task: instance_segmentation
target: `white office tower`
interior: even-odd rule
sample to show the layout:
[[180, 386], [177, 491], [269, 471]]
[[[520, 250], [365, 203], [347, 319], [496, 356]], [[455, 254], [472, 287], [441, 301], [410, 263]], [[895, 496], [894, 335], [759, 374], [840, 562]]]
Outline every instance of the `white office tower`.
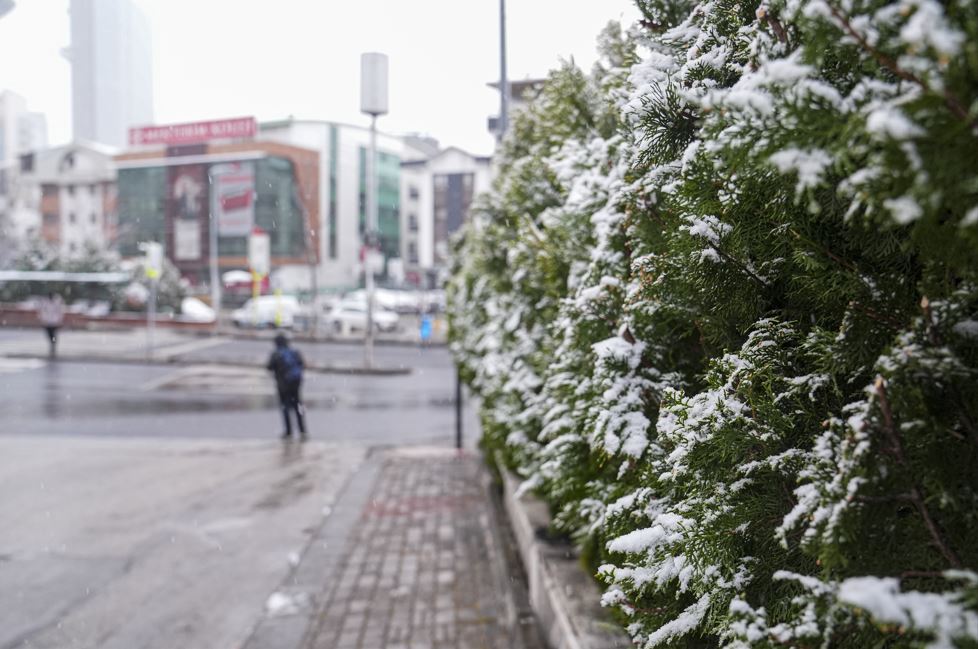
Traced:
[[130, 0], [70, 0], [71, 44], [67, 54], [72, 66], [73, 131], [75, 140], [87, 140], [120, 147], [127, 146], [128, 129], [133, 126], [150, 124], [153, 120], [152, 67], [151, 32], [147, 16]]
[[0, 94], [0, 168], [8, 167], [17, 161], [20, 155], [47, 148], [47, 131], [46, 120], [43, 114], [28, 111], [25, 99], [15, 93], [4, 89]]

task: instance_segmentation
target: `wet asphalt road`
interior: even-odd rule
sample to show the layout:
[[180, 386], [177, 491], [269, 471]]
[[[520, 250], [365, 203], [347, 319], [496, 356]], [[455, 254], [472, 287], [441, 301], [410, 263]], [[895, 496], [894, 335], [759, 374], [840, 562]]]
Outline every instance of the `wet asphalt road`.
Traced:
[[[377, 346], [377, 364], [411, 368], [410, 374], [387, 376], [307, 373], [304, 390], [312, 441], [284, 444], [277, 438], [281, 425], [272, 380], [262, 366], [271, 348], [267, 341], [216, 340], [201, 345], [185, 344], [174, 365], [43, 360], [0, 356], [0, 593], [0, 648], [208, 649], [242, 646], [267, 610], [270, 595], [280, 588], [291, 564], [320, 527], [331, 525], [330, 508], [351, 497], [348, 486], [373, 447], [428, 445], [447, 447], [454, 443], [454, 372], [446, 349]], [[311, 363], [358, 364], [362, 351], [353, 345], [297, 345]], [[39, 332], [0, 329], [0, 345], [12, 352], [38, 342]], [[111, 336], [76, 337], [75, 344], [97, 346]], [[467, 446], [473, 447], [474, 414], [467, 409]], [[254, 363], [254, 368], [220, 366], [219, 361]]]
[[[0, 360], [0, 435], [81, 435], [135, 437], [228, 438], [272, 438], [282, 429], [272, 379], [262, 368], [271, 348], [266, 341], [231, 340], [179, 355], [180, 366], [98, 363]], [[438, 347], [422, 350], [415, 347], [378, 346], [376, 362], [380, 365], [411, 368], [410, 374], [387, 376], [307, 373], [303, 390], [312, 435], [317, 440], [370, 445], [405, 444], [451, 444], [454, 440], [454, 372], [447, 350]], [[299, 348], [310, 363], [353, 365], [362, 361], [362, 349], [348, 344], [298, 344]], [[223, 361], [254, 363], [255, 368], [221, 373], [207, 369], [206, 364]], [[0, 332], [0, 341], [22, 336], [36, 338], [36, 332]]]

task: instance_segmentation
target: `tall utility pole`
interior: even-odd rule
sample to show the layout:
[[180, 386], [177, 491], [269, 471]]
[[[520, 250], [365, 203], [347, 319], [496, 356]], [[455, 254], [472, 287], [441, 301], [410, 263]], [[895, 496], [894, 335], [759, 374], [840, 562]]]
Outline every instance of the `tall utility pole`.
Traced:
[[376, 127], [377, 116], [388, 113], [388, 94], [387, 90], [388, 70], [388, 60], [386, 55], [378, 53], [363, 53], [361, 57], [361, 112], [371, 116], [370, 145], [366, 163], [366, 221], [364, 230], [363, 259], [367, 297], [367, 316], [365, 336], [365, 367], [373, 367], [373, 349], [374, 325], [373, 321], [374, 299], [374, 248], [379, 246], [378, 216], [377, 212]]
[[211, 171], [209, 169], [208, 174], [210, 205], [210, 216], [208, 233], [209, 237], [209, 260], [211, 299], [211, 306], [215, 314], [214, 327], [220, 326], [221, 293], [222, 287], [219, 270], [218, 247], [219, 236], [216, 203], [218, 199], [215, 184], [215, 180]]
[[499, 133], [498, 135], [500, 142], [508, 129], [510, 94], [510, 88], [507, 75], [506, 41], [505, 0], [500, 0], [500, 100]]

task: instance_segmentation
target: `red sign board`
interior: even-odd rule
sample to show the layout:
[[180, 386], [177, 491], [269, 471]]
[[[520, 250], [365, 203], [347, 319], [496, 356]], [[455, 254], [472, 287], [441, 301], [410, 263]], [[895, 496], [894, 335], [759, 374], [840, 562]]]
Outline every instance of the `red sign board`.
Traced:
[[228, 119], [168, 125], [130, 128], [129, 133], [129, 143], [134, 146], [149, 145], [178, 145], [196, 143], [217, 139], [253, 138], [257, 130], [257, 125], [254, 116]]

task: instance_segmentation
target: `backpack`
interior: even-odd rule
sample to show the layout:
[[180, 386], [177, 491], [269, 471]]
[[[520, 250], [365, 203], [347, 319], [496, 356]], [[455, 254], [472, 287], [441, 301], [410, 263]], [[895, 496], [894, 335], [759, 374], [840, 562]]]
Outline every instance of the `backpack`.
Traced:
[[284, 348], [279, 351], [280, 368], [282, 381], [287, 384], [293, 385], [301, 382], [302, 378], [303, 368], [301, 360], [297, 352], [290, 348]]

